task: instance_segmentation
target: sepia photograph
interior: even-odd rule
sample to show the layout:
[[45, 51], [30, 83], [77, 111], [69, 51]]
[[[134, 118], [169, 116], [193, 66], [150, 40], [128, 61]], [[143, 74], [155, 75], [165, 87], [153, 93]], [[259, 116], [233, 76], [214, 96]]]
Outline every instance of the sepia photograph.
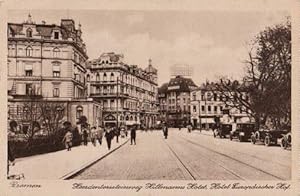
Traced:
[[12, 180], [173, 180], [277, 181], [292, 181], [291, 84], [291, 14], [289, 9], [215, 10], [109, 10], [104, 8], [99, 10], [49, 9], [44, 10], [32, 9], [9, 9], [7, 13], [7, 179]]

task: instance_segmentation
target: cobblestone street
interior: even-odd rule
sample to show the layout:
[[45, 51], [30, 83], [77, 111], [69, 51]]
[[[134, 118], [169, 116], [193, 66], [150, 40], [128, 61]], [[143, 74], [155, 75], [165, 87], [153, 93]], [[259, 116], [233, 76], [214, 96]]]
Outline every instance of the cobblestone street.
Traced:
[[74, 178], [77, 179], [94, 179], [117, 180], [156, 180], [160, 179], [173, 180], [289, 180], [291, 177], [291, 168], [290, 164], [291, 158], [291, 151], [283, 150], [277, 146], [266, 147], [262, 145], [253, 145], [249, 142], [242, 143], [225, 139], [213, 138], [208, 132], [204, 133], [200, 133], [196, 131], [189, 133], [184, 129], [180, 131], [177, 129], [170, 129], [168, 140], [164, 139], [161, 131], [145, 132], [137, 132], [137, 145], [130, 145], [130, 142], [112, 154], [88, 168]]

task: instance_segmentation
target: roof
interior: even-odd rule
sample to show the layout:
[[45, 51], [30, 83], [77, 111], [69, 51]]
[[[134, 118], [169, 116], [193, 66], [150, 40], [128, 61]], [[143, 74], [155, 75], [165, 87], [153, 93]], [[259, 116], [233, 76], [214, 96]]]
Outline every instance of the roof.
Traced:
[[181, 76], [176, 76], [176, 77], [171, 79], [168, 84], [168, 91], [172, 91], [185, 92], [190, 92], [192, 89], [197, 87], [197, 86], [193, 81], [192, 79], [183, 77]]
[[158, 89], [158, 94], [166, 93], [168, 88], [168, 83], [165, 83], [161, 85]]

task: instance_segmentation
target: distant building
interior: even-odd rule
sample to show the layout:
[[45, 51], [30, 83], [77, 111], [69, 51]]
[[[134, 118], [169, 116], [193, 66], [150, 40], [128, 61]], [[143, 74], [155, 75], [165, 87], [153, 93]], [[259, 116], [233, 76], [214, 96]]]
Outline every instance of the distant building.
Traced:
[[102, 104], [104, 113], [103, 114], [104, 125], [109, 126], [116, 126], [138, 124], [142, 127], [153, 127], [155, 126], [158, 114], [157, 91], [157, 70], [152, 65], [150, 60], [146, 69], [142, 69], [135, 65], [129, 65], [123, 62], [124, 56], [120, 54], [117, 54], [113, 53], [104, 53], [100, 55], [100, 57], [89, 62], [87, 77], [88, 89], [88, 95]]
[[187, 78], [191, 78], [193, 74], [193, 67], [189, 65], [181, 64], [178, 64], [171, 66], [170, 70], [171, 74], [171, 77], [181, 76]]
[[[201, 127], [201, 129], [207, 129], [212, 128], [216, 118], [222, 118], [225, 112], [232, 116], [234, 122], [250, 121], [248, 114], [244, 111], [239, 110], [236, 108], [228, 108], [222, 99], [221, 93], [217, 91], [214, 83], [204, 83], [199, 88], [195, 89], [191, 92], [191, 121], [194, 127]], [[246, 92], [242, 96], [247, 96]]]
[[190, 92], [197, 87], [193, 81], [189, 78], [186, 78], [181, 76], [177, 76], [171, 79], [167, 84], [162, 85], [159, 89], [159, 93], [158, 97], [160, 105], [160, 116], [163, 120], [168, 122], [169, 126], [177, 127], [178, 126], [186, 126], [190, 121]]
[[8, 102], [8, 119], [20, 122], [21, 130], [28, 129], [29, 124], [24, 117], [24, 111], [28, 111], [28, 108], [24, 108], [24, 103], [35, 101], [44, 101], [56, 103], [62, 103], [64, 106], [64, 120], [67, 120], [74, 124], [78, 121], [79, 117], [83, 115], [88, 118], [88, 123], [95, 126], [101, 118], [101, 114], [100, 105], [91, 99], [87, 99], [85, 73], [86, 75], [86, 61], [88, 57], [86, 53], [86, 47], [81, 37], [82, 33], [80, 25], [75, 29], [75, 22], [71, 19], [62, 19], [60, 25], [41, 23], [43, 24], [35, 24], [29, 14], [27, 21], [20, 23], [8, 23], [8, 93], [9, 97]]

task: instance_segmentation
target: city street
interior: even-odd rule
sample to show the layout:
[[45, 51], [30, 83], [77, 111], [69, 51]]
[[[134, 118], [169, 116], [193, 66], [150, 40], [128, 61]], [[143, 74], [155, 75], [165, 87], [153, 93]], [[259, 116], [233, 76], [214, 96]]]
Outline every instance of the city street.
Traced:
[[277, 146], [266, 147], [263, 145], [254, 145], [249, 142], [242, 143], [225, 139], [213, 138], [210, 132], [202, 131], [204, 132], [194, 131], [191, 133], [187, 133], [186, 129], [179, 130], [169, 128], [169, 139], [164, 139], [161, 131], [145, 132], [137, 132], [137, 144], [131, 146], [129, 142], [119, 149], [110, 155], [91, 166], [75, 177], [75, 179], [94, 179], [117, 180], [287, 180], [291, 179], [291, 151], [284, 150]]

